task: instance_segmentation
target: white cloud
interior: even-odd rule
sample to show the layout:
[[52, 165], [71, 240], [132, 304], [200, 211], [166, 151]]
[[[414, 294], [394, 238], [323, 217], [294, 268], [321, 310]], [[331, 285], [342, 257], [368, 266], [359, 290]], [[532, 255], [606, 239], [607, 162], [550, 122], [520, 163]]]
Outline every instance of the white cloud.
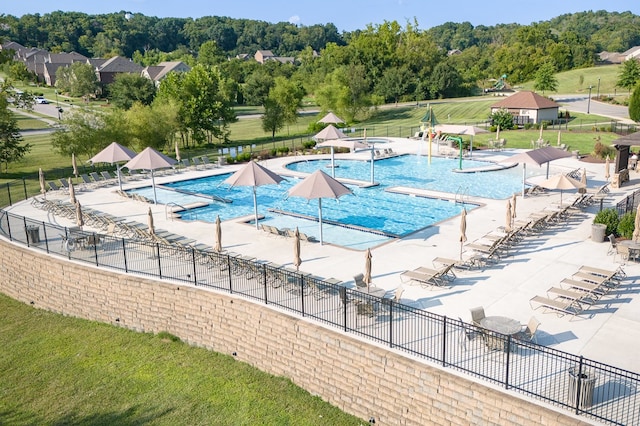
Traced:
[[299, 24], [301, 20], [299, 16], [297, 15], [292, 15], [288, 20], [288, 22], [292, 24], [297, 25]]

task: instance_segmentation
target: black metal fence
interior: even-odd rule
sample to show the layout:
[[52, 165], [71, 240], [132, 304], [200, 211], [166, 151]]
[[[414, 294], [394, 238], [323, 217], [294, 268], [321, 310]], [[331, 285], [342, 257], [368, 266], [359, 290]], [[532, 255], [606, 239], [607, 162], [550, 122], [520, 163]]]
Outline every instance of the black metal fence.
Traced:
[[616, 208], [618, 215], [622, 216], [626, 213], [636, 212], [637, 208], [640, 203], [640, 190], [638, 190], [633, 193], [629, 195], [622, 200], [616, 204]]
[[611, 424], [640, 424], [639, 374], [532, 343], [513, 339], [509, 336], [491, 333], [466, 323], [355, 290], [306, 274], [267, 263], [256, 262], [239, 255], [231, 255], [102, 235], [58, 226], [16, 215], [0, 209], [0, 232], [12, 242], [73, 260], [130, 273], [177, 281], [240, 295], [268, 305], [274, 305], [300, 315], [435, 362], [445, 367], [461, 371], [520, 393], [572, 410], [579, 414]]

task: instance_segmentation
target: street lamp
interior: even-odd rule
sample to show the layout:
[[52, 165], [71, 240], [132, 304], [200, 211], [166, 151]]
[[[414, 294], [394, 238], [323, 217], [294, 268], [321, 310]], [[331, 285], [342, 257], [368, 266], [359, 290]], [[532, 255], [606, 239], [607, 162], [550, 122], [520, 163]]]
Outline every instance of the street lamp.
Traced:
[[590, 112], [590, 105], [592, 89], [592, 88], [591, 84], [588, 88], [589, 89], [589, 93], [587, 109], [587, 114], [591, 113]]
[[54, 92], [55, 93], [56, 101], [56, 108], [58, 116], [58, 117], [59, 122], [61, 119], [61, 113], [60, 115], [61, 109], [59, 105], [58, 98], [58, 94], [56, 89]]
[[600, 77], [598, 77], [598, 79], [597, 94], [596, 99], [599, 100], [600, 84]]

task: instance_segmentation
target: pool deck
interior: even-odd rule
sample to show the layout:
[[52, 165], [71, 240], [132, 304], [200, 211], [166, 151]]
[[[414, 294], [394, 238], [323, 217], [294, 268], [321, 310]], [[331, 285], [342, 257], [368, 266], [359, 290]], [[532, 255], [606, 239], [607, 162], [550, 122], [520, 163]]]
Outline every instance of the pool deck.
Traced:
[[[564, 223], [538, 235], [528, 237], [499, 262], [484, 269], [460, 271], [456, 280], [447, 287], [424, 288], [411, 282], [401, 282], [401, 272], [422, 266], [433, 267], [432, 260], [437, 257], [457, 259], [460, 255], [459, 217], [444, 221], [403, 238], [372, 248], [373, 285], [386, 289], [389, 295], [401, 284], [405, 289], [401, 302], [440, 314], [470, 321], [469, 308], [483, 306], [487, 315], [501, 315], [514, 318], [525, 324], [533, 314], [541, 321], [538, 333], [538, 342], [547, 346], [580, 355], [632, 371], [638, 371], [637, 354], [640, 349], [640, 299], [639, 295], [640, 264], [632, 263], [622, 266], [628, 276], [621, 286], [581, 315], [572, 319], [532, 309], [528, 301], [536, 295], [545, 296], [548, 288], [558, 286], [561, 280], [570, 277], [582, 264], [612, 270], [620, 266], [619, 259], [607, 254], [610, 244], [591, 241], [591, 223], [600, 206], [593, 205]], [[169, 208], [127, 199], [117, 194], [115, 186], [84, 190], [80, 184], [76, 189], [76, 196], [84, 206], [146, 224], [147, 212], [151, 206], [156, 227], [161, 228], [211, 246], [215, 245], [214, 224], [199, 221], [183, 222], [174, 218]], [[233, 219], [222, 223], [224, 249], [286, 266], [293, 266], [293, 241], [257, 230], [254, 226]], [[301, 251], [302, 263], [299, 270], [323, 277], [341, 279], [347, 286], [354, 287], [353, 276], [364, 271], [365, 253], [332, 245], [303, 242]], [[482, 199], [467, 200], [480, 203], [481, 207], [469, 211], [467, 217], [467, 238], [470, 243], [504, 224], [505, 200]], [[550, 174], [586, 168], [589, 188], [597, 188], [605, 183], [604, 164], [584, 163], [572, 158], [552, 161]], [[517, 218], [521, 219], [559, 202], [560, 192], [517, 198]], [[66, 226], [74, 225], [69, 219], [49, 216], [45, 211], [33, 208], [28, 201], [7, 208], [13, 213]], [[241, 166], [230, 165], [217, 168], [183, 171], [177, 174], [156, 177], [156, 183], [160, 183], [234, 171]], [[610, 207], [640, 187], [640, 174], [631, 171], [631, 180], [618, 189], [612, 188], [604, 202], [604, 207]], [[425, 142], [409, 139], [391, 138], [385, 146], [397, 153], [426, 153]], [[480, 160], [501, 161], [521, 151], [508, 149], [503, 151], [475, 151], [472, 158]], [[279, 174], [293, 176], [293, 172], [283, 169], [287, 162], [300, 160], [300, 156], [266, 160], [262, 164]], [[352, 154], [337, 154], [336, 158], [370, 159], [370, 152], [359, 152]], [[125, 189], [150, 185], [150, 179], [125, 183]], [[435, 196], [434, 191], [410, 190], [415, 196]], [[527, 171], [542, 174], [546, 172], [546, 167], [529, 167]], [[67, 199], [66, 195], [49, 192], [47, 198]], [[328, 156], [304, 156], [307, 160]], [[565, 191], [565, 200], [570, 198], [569, 191]]]

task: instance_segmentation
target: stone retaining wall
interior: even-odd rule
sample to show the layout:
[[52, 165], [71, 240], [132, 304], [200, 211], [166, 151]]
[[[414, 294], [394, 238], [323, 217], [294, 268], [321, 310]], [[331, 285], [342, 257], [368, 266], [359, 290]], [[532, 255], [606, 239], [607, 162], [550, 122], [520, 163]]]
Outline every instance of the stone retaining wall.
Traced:
[[193, 345], [201, 346], [227, 354], [235, 353], [237, 358], [269, 373], [287, 377], [301, 387], [348, 412], [367, 420], [374, 416], [377, 425], [477, 424], [562, 425], [588, 424], [583, 420], [510, 394], [487, 384], [444, 370], [346, 334], [232, 295], [118, 273], [70, 262], [0, 240], [0, 292], [33, 306], [67, 315], [103, 322], [139, 331], [154, 332], [166, 331]]

